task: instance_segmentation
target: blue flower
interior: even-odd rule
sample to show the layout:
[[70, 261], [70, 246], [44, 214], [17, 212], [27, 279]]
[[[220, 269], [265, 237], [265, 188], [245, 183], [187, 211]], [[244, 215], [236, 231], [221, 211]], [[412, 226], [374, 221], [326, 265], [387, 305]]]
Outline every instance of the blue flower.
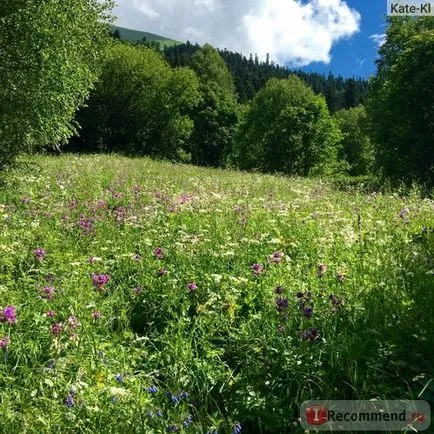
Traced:
[[238, 422], [237, 421], [233, 428], [233, 434], [240, 434], [242, 429], [241, 424]]
[[65, 403], [66, 407], [71, 408], [74, 406], [74, 398], [70, 393], [65, 400]]
[[115, 375], [116, 380], [120, 383], [124, 382], [123, 381], [123, 376], [119, 373]]
[[149, 393], [154, 394], [158, 392], [158, 388], [156, 386], [152, 386], [147, 389], [147, 390]]

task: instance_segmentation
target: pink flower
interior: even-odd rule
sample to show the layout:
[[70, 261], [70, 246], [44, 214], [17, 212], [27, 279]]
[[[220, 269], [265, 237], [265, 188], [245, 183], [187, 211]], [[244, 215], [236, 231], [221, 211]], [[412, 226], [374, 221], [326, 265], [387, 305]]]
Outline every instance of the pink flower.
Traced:
[[46, 313], [46, 316], [50, 318], [54, 318], [57, 315], [55, 311], [50, 309], [50, 311], [49, 309]]
[[14, 306], [9, 305], [4, 308], [0, 313], [0, 322], [6, 322], [9, 324], [16, 324], [17, 320], [16, 315], [16, 307]]
[[250, 267], [254, 274], [257, 276], [263, 273], [264, 271], [264, 266], [262, 264], [256, 263]]
[[58, 336], [62, 333], [63, 327], [61, 323], [56, 323], [51, 325], [50, 330], [53, 336]]
[[102, 315], [100, 311], [98, 310], [94, 310], [96, 311], [92, 311], [92, 318], [97, 320], [101, 318]]
[[6, 350], [8, 346], [10, 343], [10, 337], [7, 335], [0, 339], [0, 348], [4, 350]]
[[197, 290], [198, 288], [195, 282], [191, 282], [187, 284], [188, 289], [192, 292], [198, 291]]

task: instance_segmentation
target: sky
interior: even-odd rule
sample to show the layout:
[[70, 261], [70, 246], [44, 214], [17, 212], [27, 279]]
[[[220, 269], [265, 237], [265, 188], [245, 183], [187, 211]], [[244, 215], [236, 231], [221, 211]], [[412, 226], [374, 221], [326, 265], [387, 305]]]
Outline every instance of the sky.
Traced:
[[375, 73], [375, 59], [378, 48], [384, 40], [386, 5], [386, 0], [117, 0], [118, 4], [114, 12], [118, 18], [117, 25], [124, 27], [158, 34], [176, 40], [203, 43], [207, 42], [219, 48], [239, 52], [248, 57], [250, 53], [257, 54], [260, 59], [265, 59], [267, 53], [278, 64], [313, 72], [340, 74], [346, 77], [362, 77], [366, 78]]

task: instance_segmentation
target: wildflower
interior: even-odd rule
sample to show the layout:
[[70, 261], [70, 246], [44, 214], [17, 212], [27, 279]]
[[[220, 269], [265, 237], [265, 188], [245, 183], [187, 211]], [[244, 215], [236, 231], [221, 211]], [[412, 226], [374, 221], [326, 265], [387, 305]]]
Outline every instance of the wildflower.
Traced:
[[336, 296], [332, 294], [331, 293], [330, 297], [329, 297], [333, 306], [337, 306], [341, 304], [341, 300]]
[[236, 422], [233, 428], [232, 433], [235, 434], [240, 434], [242, 430], [241, 424], [238, 422]]
[[341, 272], [338, 272], [336, 275], [336, 279], [341, 283], [343, 283], [346, 277], [345, 273]]
[[264, 271], [264, 266], [262, 264], [256, 263], [250, 267], [254, 274], [257, 276], [263, 273]]
[[166, 429], [167, 432], [175, 432], [179, 431], [179, 427], [177, 425], [171, 424], [173, 425], [169, 425]]
[[277, 330], [279, 333], [283, 333], [285, 330], [285, 326], [281, 324], [282, 325], [279, 325]]
[[189, 394], [187, 392], [183, 391], [182, 391], [179, 396], [180, 396], [181, 399], [185, 399], [188, 398]]
[[91, 256], [93, 257], [88, 258], [87, 262], [90, 264], [94, 264], [96, 261], [97, 263], [97, 261], [96, 257], [95, 257]]
[[157, 274], [160, 278], [161, 277], [167, 274], [169, 272], [164, 268], [162, 268], [158, 270]]
[[102, 315], [100, 311], [98, 310], [93, 310], [91, 316], [92, 314], [92, 318], [96, 320], [100, 319]]
[[279, 312], [281, 312], [288, 308], [289, 306], [289, 301], [287, 298], [283, 297], [278, 297], [275, 299], [276, 305], [276, 307]]
[[7, 335], [0, 339], [0, 349], [6, 350], [10, 343], [10, 337]]
[[69, 327], [73, 330], [74, 330], [79, 327], [80, 327], [81, 324], [80, 323], [76, 316], [70, 316], [67, 321]]
[[296, 295], [297, 298], [303, 298], [304, 297], [304, 293], [302, 292], [298, 292]]
[[154, 252], [155, 257], [160, 260], [164, 259], [164, 250], [161, 248], [159, 247], [155, 249]]
[[54, 369], [55, 365], [55, 361], [54, 360], [50, 360], [49, 362], [48, 360], [47, 368], [50, 369]]
[[279, 251], [271, 254], [268, 258], [269, 262], [272, 263], [279, 263], [283, 260], [284, 256], [285, 256], [283, 252], [279, 252]]
[[147, 391], [151, 394], [156, 394], [158, 392], [158, 388], [156, 386], [152, 386], [148, 388], [147, 387]]
[[319, 337], [319, 334], [316, 328], [311, 327], [306, 331], [301, 332], [300, 335], [303, 341], [304, 340], [309, 340], [312, 342], [316, 341]]
[[187, 284], [187, 286], [190, 291], [191, 292], [195, 292], [198, 288], [195, 282], [191, 282]]
[[53, 274], [50, 274], [45, 277], [45, 281], [48, 283], [50, 283], [54, 281], [55, 277]]
[[133, 260], [139, 262], [142, 260], [142, 256], [140, 254], [136, 254], [133, 256]]
[[313, 315], [313, 309], [310, 307], [305, 307], [303, 310], [303, 315], [307, 318], [311, 318]]
[[123, 376], [119, 373], [115, 375], [115, 378], [117, 382], [122, 383], [123, 381]]
[[84, 216], [81, 216], [79, 221], [78, 224], [79, 228], [85, 233], [89, 233], [93, 231], [94, 229], [94, 224], [93, 220]]
[[42, 248], [38, 248], [33, 251], [36, 260], [41, 261], [43, 260], [46, 255], [46, 251]]
[[326, 272], [327, 268], [327, 265], [320, 263], [318, 266], [317, 276], [320, 278], [324, 276]]
[[111, 276], [107, 274], [97, 274], [93, 273], [92, 276], [92, 283], [98, 292], [99, 291], [104, 291], [105, 289], [105, 285], [111, 280]]
[[31, 199], [26, 197], [24, 197], [20, 199], [20, 202], [24, 204], [26, 204], [30, 203]]
[[186, 419], [183, 422], [183, 426], [187, 428], [188, 428], [191, 423], [192, 423], [193, 417], [190, 415], [188, 415]]
[[400, 210], [399, 216], [401, 219], [405, 219], [407, 218], [409, 214], [409, 210], [406, 208], [404, 208]]
[[275, 290], [274, 290], [276, 294], [282, 294], [284, 292], [284, 288], [283, 287], [279, 285], [280, 286], [276, 286]]
[[14, 324], [17, 322], [16, 313], [16, 307], [11, 305], [4, 307], [4, 309], [0, 312], [0, 322], [6, 322], [9, 324]]
[[46, 316], [49, 318], [53, 318], [57, 315], [55, 311], [51, 309], [46, 312]]
[[116, 396], [112, 396], [111, 399], [112, 403], [115, 404], [118, 402], [118, 398]]
[[137, 295], [138, 295], [143, 292], [143, 289], [141, 287], [137, 287], [134, 289], [134, 293]]
[[62, 330], [63, 328], [61, 323], [56, 323], [51, 325], [50, 329], [53, 336], [59, 336], [62, 332]]
[[71, 408], [74, 406], [74, 396], [71, 394], [70, 394], [66, 397], [65, 402], [66, 407]]
[[54, 299], [55, 294], [56, 290], [54, 287], [50, 286], [45, 286], [43, 289], [43, 293], [42, 297], [50, 301]]

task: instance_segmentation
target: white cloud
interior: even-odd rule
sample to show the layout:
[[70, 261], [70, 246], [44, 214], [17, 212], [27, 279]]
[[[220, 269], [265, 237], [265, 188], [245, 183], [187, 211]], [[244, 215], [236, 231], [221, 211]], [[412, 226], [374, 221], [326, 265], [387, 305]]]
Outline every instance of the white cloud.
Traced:
[[386, 42], [386, 34], [373, 34], [369, 36], [369, 40], [370, 39], [373, 41], [380, 47]]
[[248, 55], [256, 52], [263, 60], [268, 52], [273, 61], [294, 66], [303, 66], [315, 61], [330, 62], [330, 49], [339, 40], [350, 37], [359, 30], [360, 16], [358, 12], [350, 8], [344, 0], [157, 0], [118, 0], [119, 4], [115, 11], [119, 18], [118, 25], [160, 34], [175, 39], [201, 43], [208, 42], [219, 48], [225, 48]]

